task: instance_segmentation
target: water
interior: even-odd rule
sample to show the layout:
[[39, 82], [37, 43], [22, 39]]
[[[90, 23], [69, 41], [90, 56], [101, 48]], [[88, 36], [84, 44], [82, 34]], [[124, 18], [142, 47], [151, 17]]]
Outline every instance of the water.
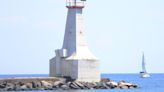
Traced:
[[[138, 84], [141, 87], [137, 89], [130, 89], [126, 90], [118, 89], [113, 89], [105, 90], [107, 89], [99, 90], [63, 90], [47, 91], [25, 91], [28, 92], [160, 92], [164, 91], [164, 74], [151, 74], [151, 77], [149, 78], [144, 78], [146, 79], [140, 78], [138, 74], [102, 74], [102, 77], [106, 78], [110, 78], [112, 80], [118, 81], [123, 80], [134, 83]], [[43, 76], [41, 77], [46, 77], [49, 75], [43, 74], [39, 74], [37, 75], [0, 75], [0, 78], [4, 78], [19, 77], [36, 77]], [[21, 92], [20, 90], [19, 92]]]

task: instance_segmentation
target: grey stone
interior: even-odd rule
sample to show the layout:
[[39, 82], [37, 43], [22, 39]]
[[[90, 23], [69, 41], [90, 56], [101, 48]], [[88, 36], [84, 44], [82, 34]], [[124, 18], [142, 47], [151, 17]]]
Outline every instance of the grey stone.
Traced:
[[40, 88], [42, 86], [41, 82], [37, 81], [39, 82], [32, 82], [32, 87], [35, 88]]
[[4, 84], [0, 84], [0, 88], [5, 88], [5, 85]]
[[133, 87], [135, 88], [139, 87], [135, 84], [133, 84]]
[[70, 88], [75, 89], [80, 89], [80, 87], [73, 82], [71, 82], [69, 86]]
[[109, 81], [111, 82], [106, 82], [106, 85], [111, 88], [113, 89], [114, 88], [118, 86], [118, 83], [113, 81]]
[[21, 87], [17, 90], [21, 89], [19, 90], [27, 90], [28, 89], [26, 85], [24, 85], [20, 86]]
[[124, 86], [120, 86], [121, 89], [128, 89], [128, 86], [122, 85]]
[[42, 86], [45, 88], [52, 88], [52, 84], [46, 81], [41, 81]]
[[82, 89], [85, 89], [85, 86], [80, 82], [77, 81], [74, 83]]
[[132, 86], [130, 86], [129, 89], [134, 89], [134, 87]]
[[120, 89], [120, 87], [118, 86], [113, 89]]
[[96, 82], [95, 84], [97, 85], [93, 87], [96, 89], [98, 89], [102, 86], [101, 82]]
[[14, 90], [15, 89], [15, 85], [12, 83], [7, 83], [5, 88], [4, 89], [8, 91]]
[[106, 89], [110, 89], [110, 86], [106, 85], [106, 83], [102, 83], [103, 87]]
[[101, 82], [109, 82], [110, 80], [111, 79], [105, 78], [101, 78]]
[[84, 89], [90, 89], [90, 88], [87, 84], [86, 82], [81, 82], [81, 83], [84, 87]]
[[53, 86], [59, 86], [59, 87], [64, 84], [66, 84], [62, 81], [55, 81], [53, 84]]
[[73, 82], [71, 82], [70, 81], [66, 83], [68, 86]]
[[24, 85], [28, 86], [26, 87], [32, 89], [33, 88], [33, 84], [31, 83], [27, 83]]
[[70, 89], [69, 88], [67, 85], [63, 85], [62, 84], [61, 89], [66, 90]]

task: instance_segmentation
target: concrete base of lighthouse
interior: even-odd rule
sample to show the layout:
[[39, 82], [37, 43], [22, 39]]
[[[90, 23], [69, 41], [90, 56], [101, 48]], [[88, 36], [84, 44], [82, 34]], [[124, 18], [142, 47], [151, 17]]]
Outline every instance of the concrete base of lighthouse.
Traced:
[[79, 59], [70, 59], [62, 57], [57, 53], [57, 50], [56, 52], [56, 56], [50, 60], [50, 76], [53, 77], [72, 77], [70, 78], [74, 79], [78, 81], [91, 82], [99, 82], [100, 80], [99, 62], [99, 61], [95, 59], [91, 60]]

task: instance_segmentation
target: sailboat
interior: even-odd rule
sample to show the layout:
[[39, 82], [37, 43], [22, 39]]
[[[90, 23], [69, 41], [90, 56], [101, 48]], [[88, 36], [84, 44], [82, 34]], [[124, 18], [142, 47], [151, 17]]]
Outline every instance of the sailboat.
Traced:
[[140, 76], [141, 78], [145, 78], [150, 77], [150, 73], [149, 75], [146, 70], [146, 66], [144, 54], [143, 52], [142, 59], [142, 71], [140, 72]]

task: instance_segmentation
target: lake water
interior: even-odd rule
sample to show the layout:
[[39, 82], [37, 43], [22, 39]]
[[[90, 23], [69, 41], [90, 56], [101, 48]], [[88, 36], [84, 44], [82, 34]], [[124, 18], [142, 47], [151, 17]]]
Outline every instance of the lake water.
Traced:
[[[137, 89], [130, 89], [126, 90], [118, 89], [111, 89], [105, 90], [107, 89], [99, 90], [62, 90], [46, 91], [25, 91], [28, 92], [164, 92], [164, 74], [151, 74], [151, 77], [149, 78], [141, 78], [140, 79], [139, 74], [102, 74], [102, 77], [106, 78], [110, 78], [112, 80], [118, 81], [123, 80], [137, 84], [141, 87]], [[37, 75], [0, 75], [1, 78], [5, 78], [18, 77], [33, 77], [44, 76], [42, 77], [46, 76], [46, 77], [49, 75], [44, 74], [41, 74]], [[22, 91], [17, 91], [20, 92]]]

